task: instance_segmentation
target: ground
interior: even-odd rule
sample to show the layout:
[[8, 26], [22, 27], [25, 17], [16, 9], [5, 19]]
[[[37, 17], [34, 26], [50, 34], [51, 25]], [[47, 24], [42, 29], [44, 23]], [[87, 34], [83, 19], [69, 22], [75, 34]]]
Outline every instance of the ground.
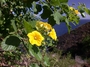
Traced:
[[[73, 58], [75, 58], [75, 60], [79, 63], [85, 64], [84, 67], [90, 67], [90, 62], [89, 60], [88, 65], [86, 61], [87, 60], [83, 60], [87, 58], [88, 59], [90, 59], [90, 22], [87, 23], [79, 27], [74, 30], [71, 31], [69, 35], [69, 33], [65, 33], [65, 34], [59, 37], [58, 38], [59, 42], [57, 48], [63, 50], [63, 55], [64, 55], [69, 52], [70, 52]], [[86, 40], [89, 39], [89, 41]]]
[[[63, 54], [61, 55], [65, 55], [69, 52], [70, 52], [73, 59], [75, 59], [75, 60], [77, 64], [76, 64], [73, 66], [71, 67], [82, 67], [81, 65], [83, 64], [83, 67], [89, 67], [90, 67], [90, 61], [87, 61], [87, 59], [90, 59], [90, 41], [87, 41], [87, 40], [90, 36], [90, 22], [87, 23], [79, 27], [74, 30], [71, 31], [69, 35], [69, 33], [65, 33], [64, 35], [58, 37], [58, 39], [59, 41], [57, 46], [58, 50], [63, 50]], [[8, 67], [6, 64], [8, 63], [5, 62], [5, 58], [1, 58], [3, 55], [2, 56], [3, 53], [1, 49], [0, 48], [0, 65], [2, 65], [2, 67], [5, 67], [3, 66]], [[27, 60], [26, 62], [27, 58], [24, 62], [23, 60], [23, 64], [27, 65], [25, 64], [27, 64]], [[86, 41], [85, 39], [86, 37]]]

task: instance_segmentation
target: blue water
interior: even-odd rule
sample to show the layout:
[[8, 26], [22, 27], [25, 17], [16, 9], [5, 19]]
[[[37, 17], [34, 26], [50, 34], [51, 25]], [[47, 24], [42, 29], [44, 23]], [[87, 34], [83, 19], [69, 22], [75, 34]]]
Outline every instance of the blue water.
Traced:
[[[66, 23], [62, 23], [59, 25], [55, 25], [54, 27], [56, 31], [58, 37], [59, 36], [60, 36], [68, 32], [67, 28], [65, 24]], [[90, 19], [84, 19], [80, 20], [80, 23], [79, 24], [75, 26], [72, 24], [70, 24], [72, 28], [72, 30], [88, 22], [90, 22]]]

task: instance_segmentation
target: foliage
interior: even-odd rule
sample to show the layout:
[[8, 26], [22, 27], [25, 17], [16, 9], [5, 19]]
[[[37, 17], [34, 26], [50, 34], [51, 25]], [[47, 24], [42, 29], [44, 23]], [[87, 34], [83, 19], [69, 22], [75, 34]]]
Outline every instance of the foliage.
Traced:
[[[8, 66], [10, 67], [12, 65], [17, 67], [18, 66], [19, 67], [18, 63], [19, 64], [18, 62], [21, 62], [23, 60], [21, 59], [21, 52], [20, 51], [10, 52], [9, 51], [6, 51], [6, 52], [0, 52], [0, 54], [2, 54], [2, 55], [0, 55], [0, 60], [4, 60], [2, 62], [0, 62], [0, 66], [2, 67], [3, 65]], [[4, 63], [4, 64], [1, 64], [1, 63]], [[16, 64], [17, 62], [18, 64]], [[16, 65], [17, 65], [17, 66]]]
[[[90, 49], [90, 36], [88, 34], [86, 37], [85, 36], [81, 42], [81, 46], [80, 44], [81, 48], [80, 50], [82, 50], [80, 51], [84, 53], [85, 57], [83, 58], [89, 58], [90, 54], [89, 55]], [[83, 57], [83, 56], [82, 55], [82, 57]]]
[[83, 44], [90, 45], [90, 36], [89, 35], [85, 37], [82, 42]]
[[55, 67], [72, 67], [72, 66], [76, 64], [74, 63], [76, 63], [74, 59], [73, 60], [70, 53], [66, 54], [68, 55], [63, 55], [62, 56], [63, 52], [62, 50], [58, 50], [57, 48], [54, 48], [52, 52], [48, 52], [49, 54], [50, 60], [50, 64], [51, 62], [50, 66]]
[[[23, 45], [25, 49], [26, 53], [30, 54], [31, 55], [36, 58], [36, 60], [40, 63], [38, 64], [31, 64], [31, 67], [37, 66], [40, 65], [42, 66], [44, 64], [44, 65], [48, 67], [50, 66], [49, 59], [47, 56], [47, 52], [46, 54], [47, 48], [49, 46], [55, 46], [55, 45], [57, 42], [57, 38], [56, 33], [53, 27], [51, 27], [55, 25], [56, 24], [60, 24], [61, 22], [65, 22], [67, 26], [69, 33], [71, 28], [71, 27], [69, 23], [71, 22], [76, 25], [77, 23], [78, 25], [80, 17], [79, 19], [78, 13], [79, 15], [80, 13], [82, 17], [85, 17], [85, 12], [90, 15], [90, 9], [86, 8], [87, 7], [83, 4], [80, 4], [76, 9], [73, 7], [68, 5], [68, 0], [0, 0], [0, 41], [1, 39], [0, 44], [1, 46], [4, 51], [14, 52], [18, 50], [16, 49], [20, 49], [20, 45]], [[46, 19], [48, 20], [48, 22], [44, 22], [40, 21], [43, 20]], [[39, 16], [38, 13], [41, 13]], [[43, 64], [42, 63], [40, 62], [43, 62]], [[39, 33], [36, 33], [37, 32]]]

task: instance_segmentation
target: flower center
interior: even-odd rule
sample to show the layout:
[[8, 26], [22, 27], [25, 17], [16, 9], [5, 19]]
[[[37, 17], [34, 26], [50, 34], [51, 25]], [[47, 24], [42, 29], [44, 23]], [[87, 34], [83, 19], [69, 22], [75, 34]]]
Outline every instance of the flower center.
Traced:
[[34, 39], [37, 40], [37, 37], [35, 35]]

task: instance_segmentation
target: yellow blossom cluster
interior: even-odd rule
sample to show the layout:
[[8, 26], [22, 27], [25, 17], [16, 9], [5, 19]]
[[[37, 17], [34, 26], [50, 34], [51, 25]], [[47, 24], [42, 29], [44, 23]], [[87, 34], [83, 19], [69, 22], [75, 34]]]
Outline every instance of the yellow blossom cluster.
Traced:
[[52, 28], [52, 26], [46, 22], [38, 21], [37, 22], [36, 27], [37, 29], [47, 31], [47, 32], [51, 30]]
[[69, 9], [75, 12], [75, 14], [80, 14], [80, 12], [74, 8], [73, 7], [69, 7]]
[[[45, 36], [48, 36], [52, 38], [52, 39], [56, 41], [57, 40], [57, 36], [54, 28], [51, 28], [53, 27], [49, 24], [45, 22], [41, 22], [41, 20], [39, 23], [39, 20], [36, 24], [36, 28], [37, 30], [33, 31], [27, 34], [28, 38], [29, 38], [29, 42], [33, 45], [41, 46], [42, 45], [42, 41], [46, 38], [43, 37], [43, 34], [39, 32], [38, 29], [39, 29], [43, 29], [47, 32], [49, 33]], [[43, 33], [44, 33], [44, 32], [43, 31]]]

